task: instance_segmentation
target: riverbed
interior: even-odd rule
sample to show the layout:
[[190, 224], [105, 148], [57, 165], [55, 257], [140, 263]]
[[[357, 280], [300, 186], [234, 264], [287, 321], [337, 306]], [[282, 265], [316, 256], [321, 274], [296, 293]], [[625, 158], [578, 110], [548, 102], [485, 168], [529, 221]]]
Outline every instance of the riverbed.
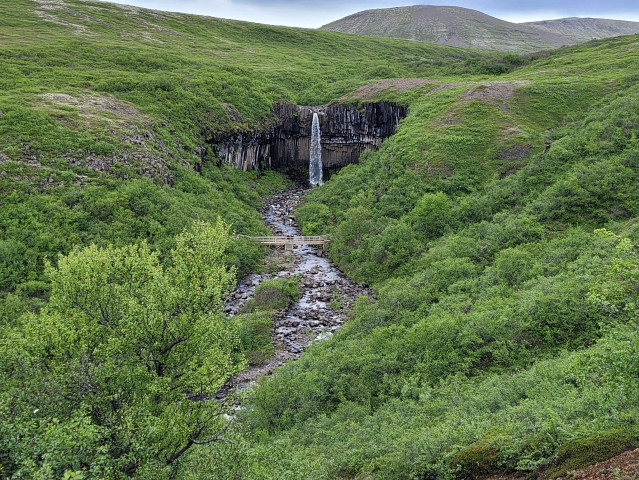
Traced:
[[[255, 289], [261, 282], [271, 279], [300, 276], [301, 297], [297, 302], [277, 313], [274, 318], [272, 342], [275, 348], [275, 354], [260, 365], [251, 366], [231, 379], [218, 393], [217, 398], [225, 398], [230, 392], [245, 390], [259, 377], [270, 374], [277, 368], [299, 357], [311, 343], [327, 339], [343, 325], [356, 299], [363, 295], [373, 298], [373, 292], [365, 286], [356, 283], [349, 279], [330, 262], [320, 246], [297, 245], [289, 255], [280, 247], [272, 247], [264, 265], [273, 273], [255, 273], [240, 279], [235, 290], [224, 304], [224, 312], [230, 316], [237, 314], [252, 296]], [[290, 190], [270, 198], [261, 213], [273, 235], [301, 235], [294, 217], [295, 209], [300, 206], [305, 190]]]

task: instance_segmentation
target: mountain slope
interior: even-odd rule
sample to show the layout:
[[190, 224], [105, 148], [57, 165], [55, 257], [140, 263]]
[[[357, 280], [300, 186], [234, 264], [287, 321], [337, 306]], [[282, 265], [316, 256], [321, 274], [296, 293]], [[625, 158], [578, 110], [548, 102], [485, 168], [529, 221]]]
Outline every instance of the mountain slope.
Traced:
[[475, 10], [457, 7], [422, 5], [415, 6], [368, 10], [359, 12], [323, 26], [322, 29], [347, 33], [408, 39], [453, 46], [503, 50], [522, 53], [556, 48], [565, 45], [570, 45], [589, 40], [628, 34], [639, 33], [639, 23], [597, 19], [568, 19], [518, 24], [504, 21]]
[[548, 20], [533, 22], [528, 22], [520, 24], [534, 27], [556, 35], [560, 35], [570, 39], [575, 43], [585, 42], [594, 39], [601, 39], [624, 35], [631, 35], [639, 33], [639, 23], [628, 21], [597, 18], [588, 18], [572, 17], [553, 20]]
[[[170, 326], [156, 330], [170, 342], [151, 340], [146, 327], [140, 348], [131, 343], [121, 355], [107, 347], [99, 352], [83, 340], [100, 341], [100, 335], [79, 331], [93, 313], [55, 313], [54, 321], [45, 316], [56, 287], [44, 267], [46, 258], [55, 265], [61, 254], [78, 259], [83, 266], [99, 265], [86, 256], [107, 255], [120, 265], [124, 255], [151, 266], [164, 286], [148, 297], [163, 303], [138, 309], [146, 317], [135, 325], [147, 325], [160, 311], [173, 326], [178, 319], [187, 328], [200, 301], [180, 300], [175, 280], [159, 272], [175, 266], [179, 235], [199, 222], [215, 223], [220, 216], [238, 233], [256, 235], [268, 233], [258, 211], [265, 196], [286, 184], [283, 176], [272, 172], [244, 172], [224, 167], [214, 149], [217, 136], [249, 134], [273, 122], [271, 108], [278, 100], [313, 105], [330, 102], [364, 84], [392, 77], [473, 78], [477, 61], [500, 61], [500, 55], [384, 38], [349, 37], [331, 32], [276, 27], [78, 0], [14, 0], [0, 3], [0, 347], [0, 478], [62, 478], [67, 470], [82, 471], [84, 478], [175, 478], [167, 463], [177, 464], [202, 431], [198, 422], [210, 433], [218, 416], [190, 412], [187, 401], [160, 403], [167, 399], [164, 389], [191, 395], [195, 390], [182, 384], [183, 374], [166, 374], [169, 363], [206, 371], [205, 387], [215, 391], [214, 366], [182, 356], [203, 335], [184, 337]], [[223, 261], [237, 267], [239, 275], [254, 268], [264, 254], [260, 247], [237, 238]], [[143, 359], [153, 348], [155, 359], [181, 355], [176, 361], [154, 360], [160, 368], [137, 367], [122, 359], [135, 351]], [[97, 321], [106, 335], [126, 315], [118, 315]], [[59, 338], [64, 354], [57, 355], [40, 341]], [[63, 335], [35, 333], [43, 326], [67, 329]], [[134, 305], [144, 296], [133, 293], [136, 297], [121, 303], [119, 294], [109, 295], [116, 303]], [[105, 369], [111, 360], [122, 362], [116, 378]], [[31, 364], [30, 351], [39, 367], [16, 371], [17, 366]], [[120, 288], [122, 277], [118, 273], [105, 283]], [[52, 378], [49, 359], [55, 362], [57, 374]], [[158, 388], [150, 395], [145, 378]], [[209, 292], [220, 282], [213, 281], [202, 290]], [[173, 433], [162, 436], [160, 422]], [[128, 342], [134, 329], [120, 335]], [[172, 378], [170, 386], [157, 377]], [[125, 251], [140, 251], [131, 257]]]
[[[556, 478], [569, 471], [612, 457], [639, 443], [636, 421], [638, 392], [634, 374], [639, 335], [636, 324], [637, 281], [623, 288], [624, 276], [636, 276], [637, 254], [630, 246], [638, 241], [639, 160], [635, 129], [638, 119], [639, 92], [631, 65], [636, 65], [638, 36], [603, 40], [560, 50], [495, 80], [431, 84], [410, 99], [410, 114], [381, 149], [335, 175], [323, 186], [310, 192], [298, 214], [305, 234], [331, 232], [330, 256], [347, 274], [376, 287], [377, 301], [361, 300], [344, 329], [262, 383], [246, 413], [245, 430], [254, 433], [252, 448], [225, 465], [219, 454], [201, 465], [217, 474], [192, 478], [229, 478], [240, 463], [253, 479], [413, 478], [462, 480], [515, 471], [513, 477]], [[592, 232], [603, 227], [627, 238]]]
[[[0, 182], [0, 240], [14, 260], [0, 263], [0, 291], [11, 292], [28, 280], [41, 280], [42, 258], [68, 252], [74, 243], [128, 243], [154, 229], [138, 225], [153, 220], [161, 223], [150, 242], [168, 251], [172, 237], [188, 224], [190, 216], [203, 218], [194, 204], [206, 205], [206, 218], [215, 218], [220, 211], [234, 216], [233, 223], [240, 232], [260, 231], [258, 212], [226, 202], [241, 194], [233, 184], [240, 174], [235, 171], [223, 180], [214, 170], [208, 172], [220, 180], [213, 190], [181, 207], [188, 215], [168, 219], [168, 210], [126, 206], [121, 213], [138, 212], [129, 219], [117, 219], [119, 203], [107, 196], [151, 195], [124, 188], [136, 180], [186, 200], [195, 191], [203, 194], [207, 189], [193, 178], [195, 167], [209, 169], [219, 161], [205, 145], [215, 135], [252, 131], [269, 123], [271, 106], [280, 100], [312, 105], [330, 101], [366, 82], [389, 76], [416, 77], [467, 71], [466, 60], [480, 58], [476, 52], [390, 39], [346, 38], [331, 32], [275, 27], [103, 3], [72, 0], [17, 0], [0, 4], [0, 14], [3, 24], [0, 39]], [[94, 219], [93, 223], [66, 221], [72, 209]], [[14, 218], [29, 217], [30, 228], [13, 228]], [[90, 206], [87, 192], [103, 197], [103, 202]], [[77, 199], [72, 202], [62, 201], [68, 194]], [[59, 208], [56, 216], [46, 212]], [[55, 242], [47, 237], [57, 233]]]

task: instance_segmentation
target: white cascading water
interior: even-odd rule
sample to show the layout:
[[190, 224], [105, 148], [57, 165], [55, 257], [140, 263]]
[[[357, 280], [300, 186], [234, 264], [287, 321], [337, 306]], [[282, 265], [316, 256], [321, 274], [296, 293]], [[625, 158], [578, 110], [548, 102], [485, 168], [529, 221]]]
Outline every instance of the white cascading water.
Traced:
[[310, 151], [309, 174], [309, 180], [311, 185], [316, 186], [323, 184], [323, 174], [321, 154], [321, 135], [319, 121], [317, 113], [313, 113]]

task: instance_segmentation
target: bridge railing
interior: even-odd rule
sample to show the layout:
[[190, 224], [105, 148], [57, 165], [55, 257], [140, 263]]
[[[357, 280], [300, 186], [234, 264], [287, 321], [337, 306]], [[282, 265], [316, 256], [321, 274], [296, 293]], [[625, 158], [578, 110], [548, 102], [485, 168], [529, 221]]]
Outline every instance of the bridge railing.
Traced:
[[289, 236], [285, 235], [275, 236], [256, 236], [236, 235], [236, 238], [246, 238], [259, 243], [268, 244], [321, 244], [329, 243], [331, 240], [330, 235], [310, 236]]

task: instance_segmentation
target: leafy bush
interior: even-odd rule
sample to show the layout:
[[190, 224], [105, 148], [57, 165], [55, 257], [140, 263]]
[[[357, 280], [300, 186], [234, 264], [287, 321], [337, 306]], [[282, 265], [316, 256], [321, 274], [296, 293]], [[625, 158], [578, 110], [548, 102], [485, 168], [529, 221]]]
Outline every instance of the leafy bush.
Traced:
[[313, 221], [304, 223], [302, 233], [309, 236], [316, 235], [322, 235], [331, 230], [333, 218], [330, 211], [326, 205], [315, 203], [307, 203], [296, 209], [295, 216], [308, 217], [312, 217]]
[[300, 295], [300, 277], [293, 278], [277, 278], [265, 281], [258, 285], [254, 293], [254, 306], [257, 311], [274, 310], [283, 308], [298, 300]]
[[274, 350], [272, 342], [272, 324], [273, 320], [272, 315], [268, 312], [259, 312], [242, 315], [237, 318], [238, 324], [239, 349], [246, 357], [249, 365], [255, 365], [261, 363], [273, 354]]
[[214, 441], [223, 424], [221, 406], [215, 402], [204, 402], [197, 399], [214, 394], [227, 378], [244, 367], [232, 355], [237, 343], [234, 323], [220, 314], [222, 298], [233, 282], [235, 270], [223, 264], [224, 254], [231, 240], [228, 226], [220, 222], [215, 227], [200, 223], [177, 237], [169, 268], [162, 267], [158, 257], [146, 244], [116, 247], [76, 249], [59, 259], [57, 268], [49, 265], [46, 272], [51, 281], [51, 300], [39, 315], [24, 315], [14, 328], [7, 329], [0, 342], [4, 354], [0, 363], [0, 377], [3, 387], [0, 408], [4, 419], [0, 433], [0, 457], [3, 461], [3, 475], [30, 478], [61, 478], [66, 469], [81, 472], [92, 478], [131, 476], [138, 478], [170, 478], [181, 458], [193, 445]]
[[407, 219], [413, 229], [418, 235], [422, 236], [426, 239], [432, 239], [441, 236], [447, 229], [451, 228], [452, 215], [451, 214], [451, 205], [446, 194], [439, 192], [435, 194], [427, 193], [419, 200], [413, 210], [408, 214]]
[[449, 461], [452, 468], [455, 470], [456, 478], [463, 479], [477, 479], [482, 478], [499, 471], [499, 460], [498, 458], [499, 448], [500, 436], [504, 434], [498, 430], [493, 430], [488, 432], [478, 441], [471, 445], [464, 448], [451, 457]]

